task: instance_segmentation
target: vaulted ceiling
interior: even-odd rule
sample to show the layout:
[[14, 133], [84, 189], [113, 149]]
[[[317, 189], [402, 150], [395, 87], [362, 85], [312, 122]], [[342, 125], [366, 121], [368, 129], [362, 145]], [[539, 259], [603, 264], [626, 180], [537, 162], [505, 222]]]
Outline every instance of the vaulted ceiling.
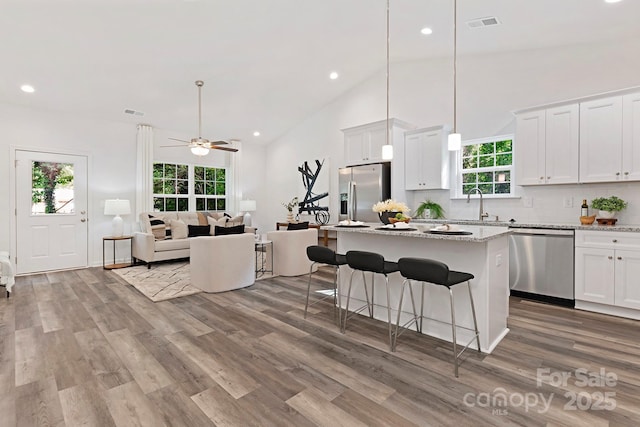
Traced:
[[[210, 138], [238, 138], [248, 142], [270, 142], [323, 106], [385, 66], [385, 0], [1, 0], [0, 13], [0, 102], [76, 114], [79, 120], [88, 117], [145, 124], [195, 135], [197, 128], [197, 91], [193, 81], [203, 79], [203, 136]], [[627, 0], [611, 5], [599, 0], [458, 0], [458, 53], [464, 55], [640, 38], [640, 0]], [[391, 62], [452, 56], [453, 0], [390, 0]], [[471, 30], [465, 23], [471, 19], [496, 16], [501, 25]], [[24, 82], [35, 86], [36, 92], [28, 95], [19, 89]], [[124, 109], [143, 112], [145, 116], [125, 115]], [[429, 37], [419, 33], [424, 26], [434, 29]], [[340, 73], [337, 81], [327, 78], [331, 70]], [[258, 139], [252, 136], [254, 129], [263, 133]]]

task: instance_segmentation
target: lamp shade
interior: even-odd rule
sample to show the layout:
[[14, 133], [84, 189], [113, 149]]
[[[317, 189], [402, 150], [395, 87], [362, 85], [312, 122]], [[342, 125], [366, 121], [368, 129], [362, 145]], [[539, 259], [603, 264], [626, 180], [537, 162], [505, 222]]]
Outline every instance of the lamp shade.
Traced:
[[461, 148], [461, 134], [457, 133], [452, 133], [448, 135], [448, 150], [451, 151], [459, 151]]
[[256, 201], [254, 200], [241, 200], [239, 204], [240, 210], [240, 211], [247, 212], [251, 212], [256, 211], [257, 206], [256, 205]]
[[104, 212], [105, 215], [123, 215], [130, 214], [131, 212], [130, 204], [129, 200], [117, 199], [110, 199], [105, 201], [105, 205]]
[[382, 159], [385, 160], [392, 160], [393, 158], [393, 146], [389, 144], [386, 144], [382, 146]]

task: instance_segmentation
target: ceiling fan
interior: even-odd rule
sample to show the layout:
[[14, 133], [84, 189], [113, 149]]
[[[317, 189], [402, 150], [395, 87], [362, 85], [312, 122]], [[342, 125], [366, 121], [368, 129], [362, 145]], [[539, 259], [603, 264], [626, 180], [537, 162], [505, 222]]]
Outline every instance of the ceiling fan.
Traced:
[[[239, 149], [228, 147], [221, 146], [230, 143], [224, 140], [212, 141], [205, 138], [201, 137], [202, 132], [201, 131], [201, 89], [204, 84], [203, 80], [197, 80], [195, 84], [198, 88], [198, 137], [193, 138], [189, 141], [173, 138], [169, 138], [169, 139], [186, 143], [194, 155], [203, 156], [208, 154], [210, 149], [222, 150], [232, 152], [237, 152]], [[174, 146], [162, 146], [165, 147], [176, 147]], [[238, 140], [229, 140], [232, 142]]]

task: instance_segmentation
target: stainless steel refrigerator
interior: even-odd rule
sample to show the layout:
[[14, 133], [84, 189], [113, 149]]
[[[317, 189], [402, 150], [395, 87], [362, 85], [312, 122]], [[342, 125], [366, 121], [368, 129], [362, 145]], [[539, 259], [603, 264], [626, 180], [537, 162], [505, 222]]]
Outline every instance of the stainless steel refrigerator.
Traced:
[[379, 221], [378, 214], [372, 211], [372, 206], [377, 202], [389, 199], [391, 190], [390, 163], [378, 163], [348, 167], [339, 169], [339, 174], [340, 220], [350, 219], [356, 221], [375, 222]]

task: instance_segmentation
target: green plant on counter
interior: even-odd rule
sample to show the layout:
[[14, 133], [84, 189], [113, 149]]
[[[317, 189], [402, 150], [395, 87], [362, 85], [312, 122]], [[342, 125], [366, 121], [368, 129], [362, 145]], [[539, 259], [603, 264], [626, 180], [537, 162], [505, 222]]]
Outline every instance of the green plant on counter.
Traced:
[[433, 219], [438, 219], [445, 218], [445, 212], [443, 208], [437, 203], [430, 200], [426, 200], [421, 202], [415, 212], [415, 217], [422, 217], [427, 209], [430, 211], [430, 217]]
[[593, 199], [591, 203], [593, 209], [602, 210], [600, 211], [619, 212], [627, 207], [627, 202], [615, 196], [612, 196], [608, 198], [603, 197], [599, 198]]

